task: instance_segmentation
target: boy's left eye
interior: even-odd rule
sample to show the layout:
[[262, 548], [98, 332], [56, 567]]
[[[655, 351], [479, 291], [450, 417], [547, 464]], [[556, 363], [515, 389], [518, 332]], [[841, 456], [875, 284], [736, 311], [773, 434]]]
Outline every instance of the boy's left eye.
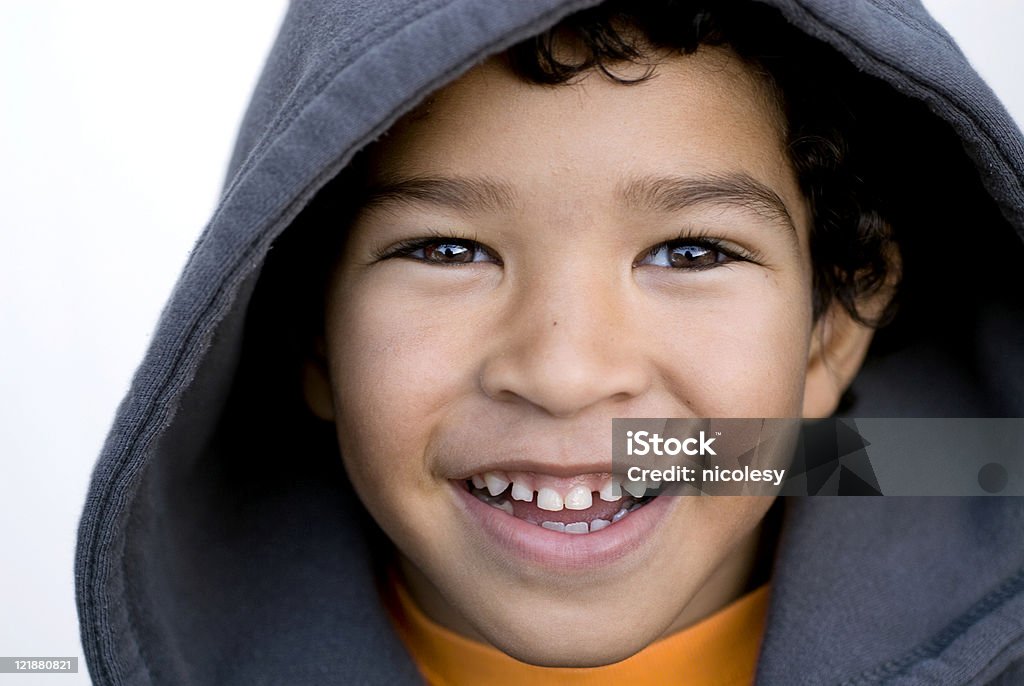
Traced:
[[741, 258], [719, 245], [717, 241], [706, 239], [681, 239], [656, 245], [639, 258], [636, 263], [637, 266], [654, 266], [681, 269], [699, 270], [734, 261]]

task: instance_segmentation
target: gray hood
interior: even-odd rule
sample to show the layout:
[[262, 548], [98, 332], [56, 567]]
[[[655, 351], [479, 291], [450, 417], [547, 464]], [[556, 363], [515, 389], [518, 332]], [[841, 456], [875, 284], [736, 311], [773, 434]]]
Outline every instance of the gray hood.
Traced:
[[[333, 435], [283, 405], [296, 399], [272, 392], [275, 371], [260, 368], [275, 305], [257, 286], [275, 247], [303, 228], [299, 212], [358, 152], [427, 95], [486, 57], [544, 29], [591, 0], [293, 0], [246, 116], [219, 205], [183, 271], [96, 466], [80, 526], [76, 565], [77, 601], [88, 668], [96, 684], [418, 684], [419, 675], [393, 631], [373, 588], [373, 526], [350, 491], [336, 452]], [[916, 2], [885, 0], [765, 0], [801, 30], [830, 46], [899, 95], [893, 125], [907, 131], [906, 142], [893, 151], [893, 175], [907, 182], [898, 220], [912, 245], [905, 304], [895, 323], [878, 337], [846, 411], [857, 416], [1024, 416], [1024, 137], [951, 40]], [[772, 599], [759, 669], [759, 684], [983, 683], [1024, 660], [1024, 503], [1018, 498], [848, 498], [789, 499], [772, 580]], [[970, 241], [972, 259], [950, 258], [962, 241]], [[1024, 671], [1007, 673], [1005, 683], [1024, 683]]]

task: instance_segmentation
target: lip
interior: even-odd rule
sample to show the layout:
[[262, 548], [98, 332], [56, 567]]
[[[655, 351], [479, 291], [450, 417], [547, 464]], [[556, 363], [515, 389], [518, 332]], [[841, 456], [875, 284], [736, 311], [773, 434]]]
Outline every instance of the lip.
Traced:
[[459, 483], [450, 481], [456, 501], [471, 525], [480, 529], [512, 556], [526, 563], [564, 572], [584, 571], [608, 566], [652, 544], [655, 532], [668, 513], [676, 498], [656, 497], [618, 522], [597, 532], [581, 535], [555, 532], [516, 518], [479, 500]]
[[[610, 460], [576, 463], [565, 461], [561, 463], [543, 462], [527, 459], [504, 459], [500, 462], [488, 463], [477, 463], [472, 471], [460, 470], [452, 478], [457, 481], [469, 479], [473, 475], [481, 475], [489, 471], [532, 473], [542, 474], [560, 478], [570, 478], [578, 475], [589, 474], [598, 474], [611, 475], [613, 465]], [[621, 474], [613, 473], [618, 476], [625, 476], [624, 470]], [[625, 469], [620, 466], [620, 470]]]

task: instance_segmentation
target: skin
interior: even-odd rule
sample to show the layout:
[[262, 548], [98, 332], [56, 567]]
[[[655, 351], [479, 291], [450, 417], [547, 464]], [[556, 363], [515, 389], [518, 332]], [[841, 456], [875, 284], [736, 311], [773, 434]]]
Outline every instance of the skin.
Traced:
[[[546, 88], [521, 82], [496, 60], [478, 66], [397, 123], [370, 153], [370, 186], [391, 186], [358, 213], [328, 289], [323, 359], [311, 361], [305, 389], [313, 412], [336, 423], [341, 454], [357, 494], [396, 547], [401, 571], [418, 604], [437, 622], [532, 664], [591, 667], [618, 661], [718, 610], [747, 590], [768, 497], [676, 498], [654, 532], [620, 560], [558, 572], [505, 551], [455, 503], [453, 483], [503, 455], [525, 455], [568, 471], [610, 457], [609, 428], [614, 417], [787, 417], [828, 415], [863, 358], [872, 333], [835, 311], [812, 321], [808, 210], [785, 153], [783, 120], [769, 88], [726, 48], [703, 48], [692, 56], [664, 58], [647, 82], [624, 87], [592, 73], [574, 84]], [[646, 203], [638, 179], [691, 179], [717, 184], [730, 177], [752, 180], [778, 197], [783, 209], [732, 199], [682, 202], [671, 208]], [[730, 255], [702, 269], [669, 266], [666, 250], [649, 252], [682, 235], [713, 236]], [[403, 179], [485, 179], [501, 188], [490, 200], [396, 187]], [[427, 260], [445, 247], [475, 261], [455, 264]], [[442, 235], [420, 251], [396, 254], [396, 245]]]

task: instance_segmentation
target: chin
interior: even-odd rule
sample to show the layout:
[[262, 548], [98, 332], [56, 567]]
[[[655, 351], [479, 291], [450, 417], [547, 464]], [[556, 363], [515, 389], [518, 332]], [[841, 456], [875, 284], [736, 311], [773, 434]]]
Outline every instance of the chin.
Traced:
[[[638, 653], [659, 637], [663, 629], [634, 626], [623, 626], [620, 620], [621, 615], [616, 613], [615, 618], [582, 617], [571, 624], [569, 628], [559, 628], [553, 631], [537, 632], [534, 628], [510, 629], [498, 635], [485, 637], [496, 647], [517, 660], [537, 666], [548, 667], [577, 668], [598, 667], [622, 661]], [[581, 627], [593, 627], [604, 626], [600, 632], [581, 631]]]

